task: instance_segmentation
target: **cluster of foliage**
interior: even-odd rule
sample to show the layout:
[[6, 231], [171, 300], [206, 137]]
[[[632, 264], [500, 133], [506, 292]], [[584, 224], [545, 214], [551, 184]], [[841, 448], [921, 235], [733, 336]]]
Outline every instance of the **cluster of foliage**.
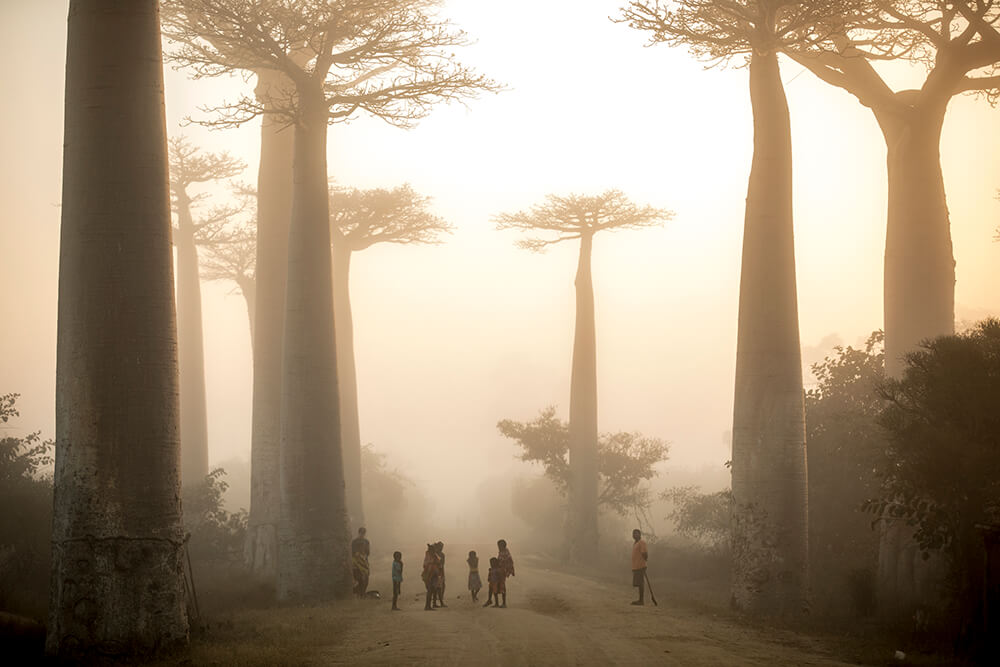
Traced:
[[236, 568], [241, 567], [247, 528], [247, 514], [245, 510], [230, 512], [224, 508], [224, 497], [229, 484], [223, 479], [227, 473], [221, 468], [215, 468], [200, 483], [188, 485], [183, 490], [183, 508], [185, 529], [189, 533], [188, 548], [192, 560], [202, 566]]
[[[599, 506], [623, 516], [633, 513], [644, 513], [651, 503], [650, 490], [642, 483], [656, 476], [655, 465], [667, 459], [669, 444], [657, 438], [645, 437], [636, 432], [619, 432], [610, 434], [601, 434], [598, 439]], [[542, 464], [548, 478], [554, 483], [560, 494], [566, 496], [571, 479], [569, 461], [569, 425], [555, 416], [555, 407], [549, 406], [541, 411], [535, 420], [528, 422], [502, 420], [496, 425], [501, 434], [516, 441], [521, 450], [520, 460]]]
[[427, 529], [426, 518], [429, 514], [428, 499], [407, 475], [389, 466], [387, 455], [376, 450], [372, 444], [366, 444], [361, 449], [362, 494], [365, 511], [365, 520], [369, 527], [369, 538], [378, 540], [380, 544], [425, 540]]
[[666, 518], [674, 522], [677, 533], [688, 538], [698, 546], [716, 554], [726, 554], [730, 552], [731, 531], [730, 520], [732, 509], [732, 489], [724, 489], [711, 494], [700, 493], [698, 487], [686, 486], [668, 489], [660, 494], [660, 498], [671, 503], [672, 509]]
[[817, 384], [807, 391], [805, 403], [809, 465], [809, 545], [814, 597], [820, 608], [858, 614], [869, 614], [874, 608], [874, 578], [878, 547], [878, 532], [872, 529], [870, 518], [864, 512], [865, 502], [879, 494], [880, 484], [875, 472], [876, 460], [883, 454], [885, 439], [877, 420], [884, 405], [878, 391], [885, 378], [884, 365], [883, 332], [875, 331], [867, 338], [863, 349], [836, 346], [833, 354], [811, 367]]
[[[52, 481], [48, 471], [53, 462], [53, 443], [49, 440], [42, 440], [38, 431], [22, 437], [8, 436], [0, 438], [0, 507], [5, 508], [0, 513], [0, 609], [43, 619], [47, 600], [50, 553], [50, 534], [52, 511]], [[19, 416], [16, 408], [17, 394], [0, 395], [0, 424], [6, 424], [13, 418]]]
[[867, 506], [877, 516], [885, 515], [904, 520], [915, 530], [915, 539], [925, 554], [937, 550], [947, 558], [955, 602], [965, 605], [964, 613], [982, 597], [983, 530], [995, 530], [1000, 524], [1000, 409], [1000, 320], [989, 318], [962, 334], [925, 341], [918, 351], [908, 354], [903, 378], [886, 380], [879, 393], [887, 405], [878, 418], [889, 442], [876, 464], [882, 486], [880, 497]]

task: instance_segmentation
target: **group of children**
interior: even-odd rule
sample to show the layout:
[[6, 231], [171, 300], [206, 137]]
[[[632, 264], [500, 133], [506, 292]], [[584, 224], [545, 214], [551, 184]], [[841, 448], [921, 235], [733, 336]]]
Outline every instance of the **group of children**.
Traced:
[[[421, 577], [426, 587], [425, 610], [432, 611], [439, 607], [447, 607], [444, 602], [445, 580], [445, 555], [443, 550], [444, 544], [440, 542], [428, 544], [424, 559]], [[506, 608], [506, 578], [515, 574], [513, 559], [504, 539], [497, 541], [498, 556], [490, 558], [487, 580], [488, 586], [488, 598], [483, 607], [494, 605], [499, 608]], [[473, 602], [478, 602], [478, 594], [482, 587], [479, 571], [479, 558], [475, 550], [469, 552], [467, 563], [469, 567], [468, 584]], [[399, 610], [398, 601], [401, 586], [403, 565], [401, 552], [397, 551], [393, 553], [392, 573], [393, 591], [392, 610]]]

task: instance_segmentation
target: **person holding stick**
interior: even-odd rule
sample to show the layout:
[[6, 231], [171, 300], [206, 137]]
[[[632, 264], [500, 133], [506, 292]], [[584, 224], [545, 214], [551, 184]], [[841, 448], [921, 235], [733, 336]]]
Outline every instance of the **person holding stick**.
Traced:
[[644, 600], [644, 596], [646, 580], [646, 571], [648, 559], [647, 543], [642, 539], [642, 535], [640, 529], [633, 529], [632, 534], [634, 542], [632, 550], [631, 563], [633, 578], [633, 586], [639, 588], [639, 595], [638, 600], [632, 602], [631, 605], [641, 606], [645, 604]]

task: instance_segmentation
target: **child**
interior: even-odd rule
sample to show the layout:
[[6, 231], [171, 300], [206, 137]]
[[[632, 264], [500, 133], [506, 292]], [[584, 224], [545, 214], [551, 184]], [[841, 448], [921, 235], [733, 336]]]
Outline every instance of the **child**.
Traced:
[[435, 610], [432, 604], [432, 599], [436, 599], [438, 579], [440, 575], [440, 566], [437, 551], [434, 545], [428, 544], [423, 565], [422, 579], [425, 583], [426, 591], [425, 610]]
[[473, 603], [478, 601], [477, 597], [478, 593], [482, 586], [480, 576], [478, 572], [478, 564], [479, 560], [475, 550], [469, 552], [469, 556], [467, 560], [470, 569], [469, 574], [468, 586], [471, 593]]
[[496, 600], [498, 606], [499, 602], [497, 583], [497, 578], [501, 572], [497, 557], [492, 557], [489, 562], [490, 566], [488, 572], [488, 601], [482, 606], [489, 607]]
[[393, 554], [393, 559], [391, 575], [393, 587], [393, 597], [391, 610], [400, 610], [397, 603], [400, 592], [402, 579], [403, 565], [401, 558], [401, 552], [395, 551]]

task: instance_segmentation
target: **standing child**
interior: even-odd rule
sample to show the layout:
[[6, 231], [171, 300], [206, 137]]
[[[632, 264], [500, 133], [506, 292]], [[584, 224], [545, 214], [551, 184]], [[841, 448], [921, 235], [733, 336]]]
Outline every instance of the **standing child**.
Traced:
[[393, 554], [393, 560], [391, 573], [393, 588], [393, 597], [391, 610], [399, 610], [397, 603], [401, 590], [401, 583], [403, 579], [402, 575], [403, 569], [403, 564], [401, 558], [401, 552], [395, 551]]
[[475, 550], [469, 552], [467, 562], [470, 567], [468, 585], [470, 592], [471, 590], [472, 601], [477, 602], [477, 595], [482, 586], [480, 576], [478, 570], [478, 566], [479, 560]]
[[434, 545], [428, 544], [423, 564], [422, 579], [425, 583], [426, 591], [425, 610], [434, 610], [432, 604], [432, 599], [436, 599], [438, 580], [440, 573], [440, 569], [437, 551]]
[[497, 557], [492, 557], [489, 562], [488, 579], [488, 601], [482, 606], [489, 607], [495, 600], [498, 606], [499, 602], [497, 583], [497, 577], [501, 574]]
[[[515, 576], [514, 566], [514, 562], [505, 540], [502, 539], [497, 542], [498, 548], [498, 566], [502, 574], [499, 581], [502, 588], [503, 602], [502, 607], [506, 608], [506, 589], [505, 584], [506, 578]], [[499, 604], [499, 597], [497, 601]]]

